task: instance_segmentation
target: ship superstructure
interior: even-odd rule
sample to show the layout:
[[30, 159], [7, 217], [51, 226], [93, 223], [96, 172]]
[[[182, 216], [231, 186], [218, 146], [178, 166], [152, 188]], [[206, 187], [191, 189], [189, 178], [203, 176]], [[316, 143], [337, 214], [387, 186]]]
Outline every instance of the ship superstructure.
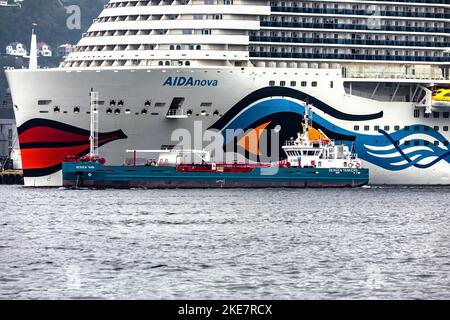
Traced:
[[[64, 156], [84, 154], [89, 150], [89, 92], [93, 88], [100, 93], [99, 107], [102, 124], [99, 143], [103, 154], [115, 164], [123, 163], [121, 150], [144, 146], [152, 150], [173, 145], [170, 133], [182, 128], [194, 133], [197, 123], [201, 123], [203, 131], [279, 129], [281, 139], [289, 139], [298, 129], [294, 126], [303, 118], [307, 103], [314, 104], [314, 126], [332, 139], [352, 146], [371, 169], [371, 183], [405, 184], [449, 184], [449, 108], [442, 102], [436, 104], [436, 92], [450, 89], [450, 2], [445, 0], [385, 1], [328, 0], [310, 1], [221, 1], [213, 0], [171, 1], [133, 1], [111, 0], [60, 68], [45, 70], [8, 70], [7, 76], [11, 86], [19, 129], [27, 185], [59, 185], [61, 181], [60, 167]], [[224, 134], [224, 145], [232, 144], [241, 145], [238, 138], [228, 141]], [[256, 152], [247, 148], [245, 154]]]

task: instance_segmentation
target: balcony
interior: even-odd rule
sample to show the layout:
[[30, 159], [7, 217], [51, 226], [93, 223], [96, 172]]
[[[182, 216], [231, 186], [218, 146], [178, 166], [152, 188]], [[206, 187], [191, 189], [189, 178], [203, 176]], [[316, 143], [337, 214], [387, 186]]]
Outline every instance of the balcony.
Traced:
[[445, 63], [450, 63], [450, 56], [435, 57], [429, 56], [414, 56], [392, 55], [375, 55], [353, 54], [331, 54], [309, 53], [290, 53], [268, 52], [251, 52], [250, 55], [251, 58], [268, 58], [291, 59], [298, 59], [331, 60], [358, 60], [382, 62], [382, 61], [415, 62], [422, 62]]
[[[271, 7], [272, 12], [293, 13], [320, 14], [345, 15], [373, 16], [375, 12], [368, 10], [337, 9], [312, 8], [290, 7]], [[401, 11], [380, 11], [376, 14], [380, 16], [391, 17], [404, 17], [419, 18], [442, 19], [450, 19], [450, 13], [437, 13], [423, 12]], [[417, 1], [410, 1], [413, 2], [419, 2]]]
[[371, 32], [378, 31], [406, 32], [415, 33], [450, 33], [450, 28], [426, 27], [398, 26], [389, 26], [383, 25], [377, 28], [371, 28], [367, 25], [347, 24], [321, 23], [311, 23], [289, 22], [261, 21], [261, 27], [282, 28], [295, 28], [318, 29], [347, 30], [363, 30]]
[[375, 46], [398, 46], [421, 47], [425, 47], [429, 48], [433, 47], [440, 48], [450, 48], [450, 42], [436, 42], [414, 41], [407, 41], [375, 40], [349, 39], [332, 39], [314, 38], [292, 37], [281, 37], [259, 36], [251, 36], [250, 39], [251, 42], [263, 42], [286, 43], [313, 44], [325, 44], [348, 45]]

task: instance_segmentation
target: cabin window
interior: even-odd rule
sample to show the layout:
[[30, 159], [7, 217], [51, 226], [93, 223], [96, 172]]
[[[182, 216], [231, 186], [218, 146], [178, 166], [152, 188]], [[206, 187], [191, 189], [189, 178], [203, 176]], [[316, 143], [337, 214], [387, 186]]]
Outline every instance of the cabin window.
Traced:
[[378, 126], [374, 126], [374, 130], [377, 131], [381, 130], [380, 129], [380, 126], [376, 125]]
[[302, 87], [306, 87], [307, 86], [307, 82], [306, 81], [302, 81], [301, 84]]
[[442, 130], [447, 132], [449, 129], [449, 127], [448, 126], [444, 126], [443, 128], [444, 129]]
[[414, 118], [419, 118], [420, 116], [420, 110], [414, 110]]
[[384, 126], [384, 130], [387, 131], [391, 130], [390, 129], [390, 126]]
[[319, 84], [315, 81], [312, 82], [312, 87], [317, 87], [318, 85]]
[[166, 105], [166, 103], [161, 102], [157, 102], [156, 104], [155, 102], [155, 107], [165, 107]]
[[410, 126], [405, 126], [404, 129], [405, 131], [409, 131], [410, 130]]
[[444, 112], [443, 114], [443, 118], [449, 118], [450, 114], [449, 112]]
[[433, 112], [433, 118], [439, 118], [440, 116], [439, 112]]
[[395, 131], [399, 131], [400, 130], [400, 126], [396, 125], [394, 128]]
[[269, 86], [275, 86], [275, 81], [270, 81], [269, 84]]
[[405, 141], [404, 145], [406, 146], [410, 146], [410, 141]]
[[354, 125], [354, 131], [359, 131], [360, 127], [361, 126], [356, 125], [355, 127]]
[[292, 86], [290, 87], [295, 87], [297, 85], [296, 81], [291, 81], [290, 85]]
[[369, 131], [370, 130], [370, 126], [365, 126], [364, 129], [365, 131]]
[[434, 126], [434, 128], [433, 129], [437, 132], [439, 132], [439, 128], [440, 130], [439, 126]]
[[426, 109], [424, 112], [424, 118], [430, 118], [430, 114], [426, 112]]
[[52, 101], [53, 100], [38, 100], [38, 105], [40, 106], [45, 105], [49, 105]]
[[440, 144], [440, 142], [439, 141], [435, 141], [434, 144], [435, 146], [439, 146]]
[[280, 85], [281, 87], [285, 87], [286, 85], [286, 81], [280, 81]]

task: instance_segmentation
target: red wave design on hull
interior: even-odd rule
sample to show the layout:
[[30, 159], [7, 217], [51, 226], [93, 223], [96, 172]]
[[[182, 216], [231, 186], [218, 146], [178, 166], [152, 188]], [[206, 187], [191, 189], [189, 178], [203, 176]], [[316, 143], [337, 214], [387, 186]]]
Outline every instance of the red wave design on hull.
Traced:
[[[62, 163], [67, 156], [80, 156], [85, 155], [89, 152], [90, 144], [89, 138], [90, 131], [54, 121], [42, 119], [35, 119], [27, 122], [18, 128], [21, 149], [22, 163], [25, 177], [35, 177], [48, 175], [60, 171]], [[113, 141], [128, 138], [121, 129], [113, 132], [103, 133], [99, 133], [99, 147]]]

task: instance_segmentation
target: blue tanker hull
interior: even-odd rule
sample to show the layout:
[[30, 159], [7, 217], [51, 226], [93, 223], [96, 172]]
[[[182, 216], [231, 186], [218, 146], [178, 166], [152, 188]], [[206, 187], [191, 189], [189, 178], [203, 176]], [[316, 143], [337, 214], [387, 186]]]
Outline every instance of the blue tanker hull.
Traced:
[[308, 187], [317, 188], [351, 188], [363, 186], [369, 184], [369, 169], [363, 169], [285, 168], [256, 167], [247, 172], [185, 172], [181, 172], [175, 167], [165, 167], [139, 166], [135, 167], [125, 166], [107, 166], [92, 162], [66, 162], [62, 164], [63, 180], [63, 186], [69, 188], [73, 187], [103, 189], [107, 188], [124, 189], [138, 188], [161, 189], [192, 188], [304, 188]]

